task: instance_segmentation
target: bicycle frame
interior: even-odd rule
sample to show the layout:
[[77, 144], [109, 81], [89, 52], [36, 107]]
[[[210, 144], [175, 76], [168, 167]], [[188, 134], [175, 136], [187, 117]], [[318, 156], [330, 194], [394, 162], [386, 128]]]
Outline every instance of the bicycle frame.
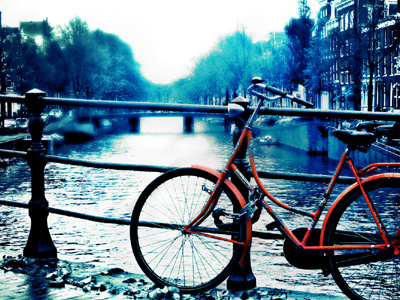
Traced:
[[[350, 156], [355, 151], [363, 152], [376, 141], [373, 134], [339, 129], [329, 133], [347, 146], [340, 159], [335, 172], [317, 200], [310, 196], [306, 196], [315, 207], [309, 208], [308, 202], [297, 204], [300, 195], [275, 198], [267, 189], [269, 181], [260, 180], [254, 160], [259, 156], [252, 152], [253, 133], [252, 127], [264, 100], [275, 101], [277, 97], [270, 97], [268, 93], [281, 96], [309, 107], [310, 103], [263, 84], [262, 78], [254, 77], [248, 92], [258, 97], [259, 103], [254, 107], [249, 107], [250, 101], [242, 97], [235, 98], [228, 106], [228, 113], [239, 129], [234, 135], [235, 146], [222, 172], [198, 165], [172, 170], [154, 179], [143, 191], [134, 207], [130, 225], [130, 235], [133, 252], [141, 269], [157, 286], [173, 286], [185, 293], [200, 293], [215, 287], [232, 275], [228, 280], [228, 289], [246, 289], [253, 286], [250, 262], [250, 252], [253, 236], [265, 239], [284, 239], [282, 246], [283, 253], [288, 263], [297, 268], [309, 270], [321, 270], [324, 276], [331, 275], [339, 288], [351, 299], [397, 299], [400, 292], [398, 279], [400, 255], [400, 172], [375, 170], [388, 167], [400, 168], [400, 163], [377, 163], [358, 169]], [[329, 200], [341, 175], [348, 167], [355, 180], [333, 201]], [[253, 223], [257, 222], [263, 209], [273, 218], [265, 224], [268, 232], [252, 231]], [[294, 214], [307, 218], [305, 226], [291, 220]], [[306, 111], [298, 115], [310, 115]], [[245, 162], [247, 152], [249, 163]], [[267, 109], [265, 113], [275, 113]]]
[[[252, 123], [262, 104], [261, 99], [246, 124], [235, 147], [234, 152], [227, 163], [225, 168], [220, 174], [216, 185], [211, 193], [209, 201], [204, 209], [194, 220], [184, 227], [184, 231], [188, 233], [204, 235], [205, 234], [191, 231], [191, 227], [199, 226], [203, 220], [211, 214], [218, 198], [222, 184], [227, 178], [230, 175], [236, 176], [246, 186], [250, 193], [255, 191], [257, 187], [262, 191], [263, 197], [265, 196], [277, 205], [289, 211], [308, 217], [313, 218], [304, 237], [300, 241], [295, 235], [284, 223], [265, 200], [262, 200], [262, 204], [277, 225], [277, 229], [287, 238], [288, 238], [301, 249], [313, 251], [349, 249], [386, 249], [391, 246], [386, 236], [387, 232], [373, 203], [364, 189], [361, 177], [379, 168], [396, 167], [400, 167], [400, 163], [378, 163], [372, 164], [358, 171], [353, 161], [349, 155], [349, 149], [345, 150], [338, 164], [335, 172], [329, 184], [323, 197], [314, 213], [305, 212], [289, 206], [280, 201], [270, 194], [261, 181], [256, 170], [254, 158], [251, 153], [252, 130], [251, 129]], [[376, 224], [383, 241], [383, 243], [378, 245], [357, 245], [323, 246], [323, 237], [326, 221], [329, 217], [329, 211], [322, 228], [319, 246], [308, 246], [307, 243], [319, 220], [323, 211], [327, 204], [334, 187], [341, 172], [347, 161], [355, 178], [355, 185], [359, 187], [363, 195]], [[251, 173], [257, 184], [255, 188], [238, 169], [234, 162], [240, 151], [248, 143], [248, 154], [250, 159]], [[400, 238], [400, 227], [399, 229], [396, 238]], [[396, 243], [395, 248], [395, 253], [399, 247]], [[218, 238], [211, 235], [205, 235], [212, 238]], [[262, 94], [258, 94], [259, 98]], [[243, 210], [246, 210], [246, 205]]]

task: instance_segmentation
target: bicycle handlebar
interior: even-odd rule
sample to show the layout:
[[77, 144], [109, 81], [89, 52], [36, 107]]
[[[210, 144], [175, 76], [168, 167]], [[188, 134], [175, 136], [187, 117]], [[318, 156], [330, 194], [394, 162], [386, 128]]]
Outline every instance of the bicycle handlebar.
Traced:
[[254, 83], [251, 87], [249, 87], [248, 91], [250, 94], [258, 96], [266, 100], [271, 100], [269, 97], [263, 94], [256, 91], [255, 92], [256, 87], [258, 89], [265, 90], [265, 91], [273, 93], [274, 95], [278, 95], [284, 98], [287, 98], [306, 107], [311, 108], [314, 106], [313, 103], [303, 100], [292, 95], [290, 95], [285, 92], [278, 89], [274, 87], [268, 86], [259, 82]]

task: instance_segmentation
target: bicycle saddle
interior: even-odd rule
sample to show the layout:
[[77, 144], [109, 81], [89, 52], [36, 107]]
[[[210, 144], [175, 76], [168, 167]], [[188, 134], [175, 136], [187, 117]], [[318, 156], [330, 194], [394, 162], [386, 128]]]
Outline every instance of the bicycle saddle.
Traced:
[[351, 150], [354, 150], [354, 148], [363, 147], [369, 146], [370, 145], [376, 141], [375, 135], [372, 133], [366, 132], [352, 131], [340, 129], [341, 130], [334, 130], [333, 133], [334, 136], [344, 143], [348, 145]]

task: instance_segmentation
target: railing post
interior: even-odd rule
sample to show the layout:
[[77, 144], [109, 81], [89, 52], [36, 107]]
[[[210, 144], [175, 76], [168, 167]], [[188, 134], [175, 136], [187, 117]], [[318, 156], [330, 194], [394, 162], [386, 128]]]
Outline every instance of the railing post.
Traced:
[[187, 133], [191, 133], [193, 132], [194, 124], [194, 117], [192, 116], [185, 116], [183, 117], [184, 123], [184, 132]]
[[140, 133], [140, 116], [136, 116], [138, 117], [133, 117], [129, 119], [129, 123], [131, 127], [131, 132], [136, 133]]
[[42, 99], [46, 94], [40, 90], [34, 89], [27, 92], [25, 96], [26, 100], [26, 104], [29, 109], [30, 115], [30, 122], [29, 126], [32, 142], [30, 147], [27, 151], [27, 162], [31, 169], [31, 199], [29, 203], [29, 215], [31, 219], [31, 226], [28, 240], [23, 253], [25, 257], [40, 258], [50, 258], [57, 257], [57, 250], [54, 245], [48, 228], [47, 219], [49, 213], [47, 212], [48, 202], [45, 197], [44, 172], [46, 161], [44, 157], [46, 150], [43, 146], [42, 141], [42, 135], [44, 126], [44, 122], [41, 116], [44, 106]]
[[[227, 281], [227, 290], [248, 290], [256, 287], [256, 279], [252, 271], [251, 265], [250, 250], [245, 261], [247, 261], [244, 267], [242, 267], [238, 264], [232, 268], [232, 272]], [[249, 181], [250, 179], [248, 173], [249, 166], [249, 162], [246, 155], [247, 149], [247, 140], [245, 145], [243, 146], [236, 159], [235, 164], [238, 168], [240, 172], [246, 176]], [[233, 176], [232, 181], [239, 190], [246, 201], [248, 201], [248, 188], [244, 185], [242, 181]], [[236, 124], [236, 128], [233, 137], [233, 142], [234, 148], [244, 128], [244, 124]], [[238, 97], [231, 102], [233, 102], [242, 105], [248, 105], [248, 100], [242, 97]], [[244, 117], [246, 121], [249, 116], [248, 116]]]

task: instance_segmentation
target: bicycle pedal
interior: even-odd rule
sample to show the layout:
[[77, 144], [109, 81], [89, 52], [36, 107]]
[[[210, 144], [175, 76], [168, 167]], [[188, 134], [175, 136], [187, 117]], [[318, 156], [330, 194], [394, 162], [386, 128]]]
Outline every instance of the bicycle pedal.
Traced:
[[278, 228], [279, 224], [277, 221], [273, 221], [272, 223], [268, 224], [265, 226], [267, 230], [273, 230]]

